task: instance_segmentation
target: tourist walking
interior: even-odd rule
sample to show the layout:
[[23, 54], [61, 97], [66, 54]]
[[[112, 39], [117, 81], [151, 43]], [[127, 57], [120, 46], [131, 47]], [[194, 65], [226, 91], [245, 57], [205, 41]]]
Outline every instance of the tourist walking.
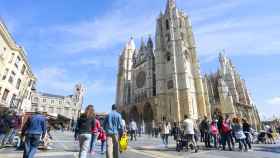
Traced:
[[204, 118], [201, 123], [200, 126], [201, 129], [200, 129], [203, 134], [201, 135], [205, 138], [203, 138], [205, 144], [205, 148], [206, 147], [210, 148], [211, 147], [210, 142], [210, 124], [208, 120], [207, 116], [204, 116]]
[[99, 139], [101, 142], [101, 154], [104, 154], [104, 149], [106, 138], [106, 133], [102, 127], [99, 129], [98, 141]]
[[226, 114], [225, 121], [229, 126], [231, 130], [229, 134], [230, 141], [232, 149], [234, 150], [235, 146], [235, 135], [233, 130], [232, 129], [232, 119], [231, 119], [229, 114]]
[[95, 126], [95, 118], [94, 109], [93, 105], [88, 105], [84, 113], [78, 118], [77, 125], [75, 131], [75, 137], [76, 141], [78, 138], [79, 142], [80, 149], [79, 152], [79, 158], [87, 158], [87, 154], [89, 150], [91, 138], [92, 128], [96, 127]]
[[8, 141], [5, 143], [12, 144], [17, 131], [20, 127], [21, 123], [21, 121], [19, 117], [15, 111], [11, 113], [13, 114], [9, 116], [8, 115], [8, 119], [7, 121], [9, 122], [9, 126], [10, 130], [6, 139]]
[[230, 151], [232, 151], [231, 142], [230, 137], [232, 129], [231, 129], [230, 125], [223, 117], [220, 111], [219, 113], [218, 111], [217, 116], [218, 120], [217, 127], [218, 127], [221, 138], [222, 149], [225, 150], [226, 150], [226, 144], [227, 144]]
[[233, 131], [235, 135], [235, 137], [239, 145], [239, 150], [241, 151], [243, 150], [243, 146], [245, 147], [245, 151], [248, 151], [246, 142], [245, 138], [246, 140], [246, 137], [243, 131], [243, 128], [241, 124], [240, 118], [234, 118], [233, 121], [233, 126], [232, 124]]
[[163, 144], [165, 147], [168, 147], [168, 138], [170, 133], [171, 127], [170, 127], [168, 122], [166, 122], [166, 119], [167, 118], [163, 117], [162, 122], [160, 125], [160, 132]]
[[151, 125], [152, 130], [151, 131], [152, 137], [156, 137], [156, 125], [154, 120], [152, 120]]
[[243, 129], [243, 131], [246, 137], [246, 143], [251, 151], [252, 148], [251, 143], [252, 142], [251, 137], [251, 126], [245, 118], [243, 120], [242, 118], [243, 125], [242, 123]]
[[6, 118], [5, 120], [5, 118], [4, 114], [0, 113], [0, 149], [4, 144], [5, 139], [7, 132], [8, 134], [9, 128]]
[[191, 142], [192, 142], [192, 144], [195, 150], [195, 152], [198, 152], [198, 148], [195, 138], [194, 123], [194, 121], [187, 115], [185, 115], [184, 118], [184, 120], [182, 124], [184, 132], [184, 135], [187, 140], [187, 146], [188, 148], [188, 143]]
[[212, 120], [210, 127], [210, 131], [214, 144], [214, 148], [218, 148], [219, 138], [219, 130], [218, 129], [216, 120]]
[[109, 158], [119, 158], [119, 144], [118, 142], [120, 131], [123, 131], [124, 127], [122, 125], [122, 119], [120, 113], [117, 112], [117, 107], [114, 103], [114, 105], [112, 105], [112, 110], [107, 116], [104, 121], [104, 126], [106, 133], [107, 137], [106, 152], [106, 157]]
[[136, 122], [133, 120], [132, 119], [129, 125], [129, 129], [130, 133], [129, 131], [131, 139], [129, 140], [133, 141], [133, 138], [136, 142], [137, 128], [138, 130]]
[[171, 131], [171, 134], [176, 142], [180, 139], [181, 135], [181, 130], [178, 125], [178, 123], [174, 122], [173, 125], [173, 127]]
[[89, 152], [93, 155], [95, 154], [94, 148], [95, 148], [97, 141], [99, 131], [101, 127], [100, 122], [96, 117], [95, 119], [95, 126], [93, 126], [91, 132], [92, 132], [91, 135], [91, 139], [90, 148]]
[[25, 137], [25, 140], [23, 158], [33, 158], [35, 154], [37, 151], [38, 146], [40, 142], [45, 136], [47, 129], [46, 121], [46, 117], [45, 116], [41, 114], [42, 110], [37, 108], [36, 110], [35, 108], [35, 114], [32, 115], [23, 126], [21, 138]]
[[[204, 142], [204, 130], [202, 126], [202, 123], [203, 119], [199, 125], [200, 137], [200, 142]], [[197, 121], [200, 122], [200, 120]]]

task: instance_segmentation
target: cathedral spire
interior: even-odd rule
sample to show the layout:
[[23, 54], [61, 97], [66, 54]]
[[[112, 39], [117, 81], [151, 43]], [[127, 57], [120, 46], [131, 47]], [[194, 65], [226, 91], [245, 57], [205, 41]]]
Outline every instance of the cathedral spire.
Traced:
[[146, 46], [145, 45], [144, 39], [145, 38], [141, 37], [141, 43], [140, 50], [143, 51], [144, 50]]
[[152, 49], [153, 47], [153, 41], [151, 35], [149, 35], [149, 38], [147, 43], [147, 47]]
[[175, 7], [176, 9], [176, 1], [174, 0], [167, 0], [166, 11], [165, 10], [166, 13], [172, 11]]
[[135, 48], [135, 43], [133, 38], [132, 36], [126, 45], [126, 49], [129, 49], [134, 50]]

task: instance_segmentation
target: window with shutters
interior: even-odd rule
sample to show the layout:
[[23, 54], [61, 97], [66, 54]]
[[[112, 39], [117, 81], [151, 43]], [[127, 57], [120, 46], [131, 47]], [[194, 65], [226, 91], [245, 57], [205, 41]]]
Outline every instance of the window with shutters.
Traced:
[[16, 84], [16, 88], [19, 89], [21, 84], [21, 80], [19, 79], [18, 79]]
[[27, 66], [23, 65], [21, 70], [21, 74], [24, 75], [26, 68], [26, 67]]
[[2, 99], [4, 101], [6, 101], [9, 93], [9, 90], [7, 89], [5, 89], [3, 94]]
[[20, 67], [19, 66], [19, 64], [21, 60], [19, 56], [17, 56], [16, 60], [14, 65], [15, 65], [16, 68]]
[[16, 72], [12, 71], [8, 81], [10, 84], [13, 84], [14, 79], [16, 74], [14, 73]]
[[2, 80], [5, 80], [7, 77], [9, 71], [10, 70], [6, 68], [5, 71], [5, 73], [3, 75]]

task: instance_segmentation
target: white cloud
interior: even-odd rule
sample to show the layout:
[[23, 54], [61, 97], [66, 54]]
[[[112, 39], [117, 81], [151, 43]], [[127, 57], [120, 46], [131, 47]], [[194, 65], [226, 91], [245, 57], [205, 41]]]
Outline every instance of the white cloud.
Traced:
[[[81, 83], [85, 86], [86, 90], [85, 94], [84, 103], [86, 104], [92, 101], [96, 100], [96, 98], [100, 99], [104, 95], [113, 94], [115, 91], [115, 83], [112, 83], [111, 80], [99, 80], [88, 78], [88, 76], [79, 76], [79, 80], [76, 80], [71, 73], [65, 69], [58, 67], [46, 67], [37, 71], [36, 75], [38, 79], [37, 87], [37, 91], [50, 93], [62, 95], [68, 95], [73, 93], [73, 91], [75, 84], [80, 83]], [[112, 98], [109, 99], [112, 100]]]
[[280, 96], [275, 96], [277, 97], [273, 97], [268, 100], [267, 101], [268, 104], [273, 105], [278, 105], [280, 108]]
[[79, 64], [86, 65], [99, 65], [100, 63], [101, 62], [95, 59], [82, 59], [79, 63]]
[[[279, 43], [277, 39], [280, 35], [280, 33], [275, 26], [280, 25], [280, 22], [276, 16], [269, 16], [267, 17], [255, 17], [237, 18], [233, 18], [203, 25], [195, 27], [194, 28], [195, 33], [199, 50], [199, 54], [204, 55], [217, 54], [219, 50], [224, 49], [228, 50], [228, 54], [241, 55], [249, 54], [260, 55], [264, 55], [279, 54]], [[259, 19], [263, 19], [261, 23]]]
[[97, 94], [99, 95], [103, 93], [108, 93], [115, 92], [115, 85], [108, 84], [105, 80], [96, 80], [94, 81], [89, 84], [87, 89], [93, 94]]
[[58, 38], [60, 43], [60, 47], [57, 47], [57, 43], [53, 43], [53, 49], [62, 51], [66, 53], [78, 53], [83, 51], [109, 48], [125, 42], [132, 36], [139, 38], [142, 36], [146, 36], [154, 32], [154, 26], [155, 16], [146, 15], [137, 17], [129, 17], [125, 11], [113, 10], [113, 11], [101, 17], [99, 17], [93, 20], [80, 22], [52, 27], [42, 30], [41, 34], [55, 34]]
[[39, 70], [35, 73], [38, 79], [37, 86], [38, 84], [38, 91], [46, 91], [50, 93], [72, 93], [74, 86], [77, 82], [76, 82], [69, 80], [69, 78], [66, 73], [66, 70], [61, 68], [55, 67], [46, 67], [44, 68]]

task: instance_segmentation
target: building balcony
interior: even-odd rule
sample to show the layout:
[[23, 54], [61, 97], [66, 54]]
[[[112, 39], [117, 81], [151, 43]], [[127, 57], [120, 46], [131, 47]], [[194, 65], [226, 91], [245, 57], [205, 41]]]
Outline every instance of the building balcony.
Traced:
[[9, 106], [10, 106], [8, 101], [6, 100], [4, 100], [0, 99], [0, 107], [4, 107], [9, 108]]

